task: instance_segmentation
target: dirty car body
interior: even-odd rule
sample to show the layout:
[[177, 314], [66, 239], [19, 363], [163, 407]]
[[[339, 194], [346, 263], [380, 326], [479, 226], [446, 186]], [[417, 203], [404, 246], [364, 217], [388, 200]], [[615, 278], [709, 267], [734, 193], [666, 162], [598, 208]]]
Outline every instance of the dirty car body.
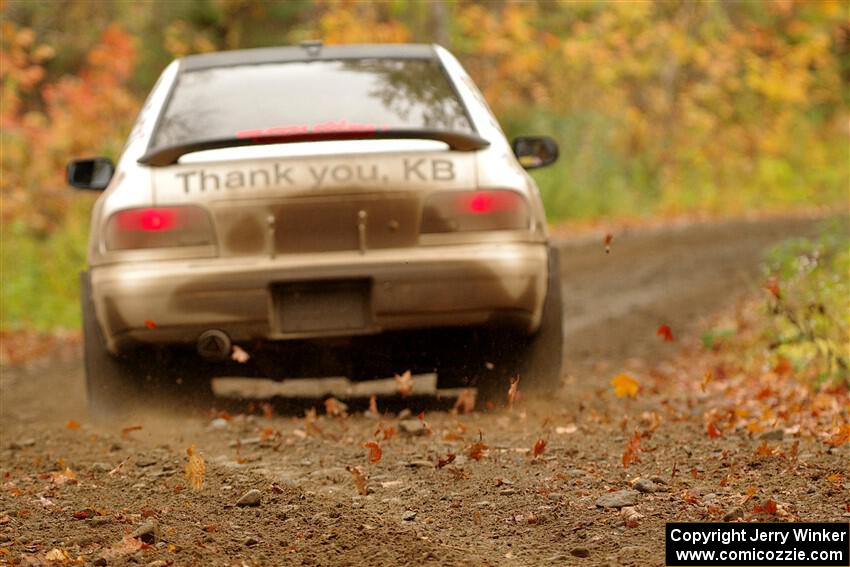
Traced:
[[[124, 374], [149, 361], [167, 351], [189, 358], [189, 363], [170, 369], [195, 367], [226, 375], [233, 344], [256, 356], [259, 367], [239, 373], [285, 374], [296, 345], [351, 349], [361, 337], [372, 337], [359, 348], [376, 349], [404, 333], [424, 331], [429, 340], [462, 329], [490, 329], [504, 336], [533, 337], [541, 327], [551, 272], [545, 215], [536, 186], [518, 159], [530, 168], [554, 160], [558, 150], [548, 138], [523, 138], [510, 145], [476, 87], [454, 57], [437, 45], [307, 46], [194, 55], [173, 62], [164, 72], [146, 102], [114, 171], [106, 159], [80, 160], [69, 164], [69, 181], [80, 188], [105, 188], [92, 213], [87, 272], [83, 276], [83, 309], [91, 311], [86, 340], [96, 352], [86, 371], [97, 375], [107, 356], [124, 365]], [[463, 381], [478, 381], [464, 357]], [[120, 379], [125, 383], [151, 377], [150, 367], [139, 375]], [[338, 359], [325, 351], [310, 351], [313, 358]], [[89, 396], [104, 381], [90, 376]], [[405, 370], [399, 368], [374, 369], [372, 373]]]

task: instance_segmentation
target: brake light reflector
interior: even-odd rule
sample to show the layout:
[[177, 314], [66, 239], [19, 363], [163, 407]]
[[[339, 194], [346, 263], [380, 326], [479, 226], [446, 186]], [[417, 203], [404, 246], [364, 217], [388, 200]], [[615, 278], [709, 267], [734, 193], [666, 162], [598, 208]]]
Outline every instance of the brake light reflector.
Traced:
[[520, 193], [509, 190], [484, 190], [479, 191], [445, 192], [432, 194], [426, 201], [423, 214], [421, 233], [497, 230], [519, 230], [529, 227], [530, 219], [527, 201]]
[[213, 243], [213, 233], [209, 216], [204, 209], [194, 206], [178, 206], [174, 207], [141, 208], [118, 211], [111, 216], [106, 225], [106, 247], [110, 250], [121, 250], [183, 246], [194, 246], [209, 245]]
[[178, 214], [171, 208], [148, 208], [144, 209], [134, 209], [122, 211], [115, 214], [115, 218], [119, 224], [119, 228], [123, 231], [147, 231], [170, 230], [175, 227], [175, 220]]
[[143, 230], [168, 230], [173, 228], [175, 215], [174, 210], [164, 209], [149, 209], [143, 211], [141, 215], [141, 226]]
[[467, 207], [470, 212], [477, 213], [486, 213], [491, 212], [493, 204], [492, 195], [488, 192], [482, 192], [474, 195], [469, 201]]

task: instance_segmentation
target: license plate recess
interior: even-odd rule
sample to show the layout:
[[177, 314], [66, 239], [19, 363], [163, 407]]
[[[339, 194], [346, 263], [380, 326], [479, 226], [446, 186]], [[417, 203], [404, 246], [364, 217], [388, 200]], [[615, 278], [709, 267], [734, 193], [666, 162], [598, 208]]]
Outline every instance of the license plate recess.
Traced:
[[368, 330], [372, 325], [371, 302], [371, 281], [364, 279], [342, 280], [281, 283], [272, 286], [273, 309], [277, 329], [284, 334], [313, 333], [355, 332]]

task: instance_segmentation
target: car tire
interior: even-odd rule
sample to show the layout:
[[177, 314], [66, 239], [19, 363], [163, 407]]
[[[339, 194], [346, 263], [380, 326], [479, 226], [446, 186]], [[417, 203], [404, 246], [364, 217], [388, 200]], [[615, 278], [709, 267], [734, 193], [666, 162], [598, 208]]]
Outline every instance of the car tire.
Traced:
[[118, 357], [108, 351], [105, 338], [97, 320], [91, 290], [91, 280], [89, 272], [81, 272], [80, 287], [84, 347], [84, 362], [87, 398], [90, 412], [96, 416], [112, 416], [129, 411], [135, 403], [139, 392], [140, 367], [136, 358], [128, 356]]
[[558, 250], [548, 247], [548, 264], [547, 293], [543, 308], [541, 324], [537, 331], [531, 336], [518, 336], [505, 333], [498, 335], [494, 333], [491, 346], [495, 361], [492, 370], [479, 376], [479, 398], [483, 401], [501, 402], [505, 400], [512, 379], [519, 377], [521, 390], [550, 395], [555, 394], [560, 387], [563, 368], [563, 320], [560, 265]]
[[544, 305], [541, 324], [537, 332], [532, 336], [527, 338], [519, 354], [519, 374], [525, 382], [526, 389], [554, 395], [560, 387], [563, 370], [563, 348], [564, 344], [562, 295], [559, 251], [549, 246], [548, 253], [548, 276], [547, 295]]
[[84, 342], [84, 362], [89, 413], [97, 417], [115, 417], [128, 414], [137, 409], [165, 404], [175, 406], [198, 406], [210, 402], [213, 397], [211, 379], [216, 373], [212, 364], [205, 361], [192, 351], [183, 351], [159, 349], [140, 351], [134, 354], [117, 356], [108, 351], [105, 338], [98, 322], [92, 297], [90, 273], [84, 271], [81, 275], [81, 300]]

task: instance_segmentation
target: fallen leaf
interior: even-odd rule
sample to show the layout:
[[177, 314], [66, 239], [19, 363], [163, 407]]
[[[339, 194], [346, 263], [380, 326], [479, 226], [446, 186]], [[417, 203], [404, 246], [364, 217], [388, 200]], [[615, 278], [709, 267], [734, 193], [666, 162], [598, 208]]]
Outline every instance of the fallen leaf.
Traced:
[[532, 454], [533, 458], [536, 458], [543, 454], [546, 448], [546, 442], [543, 438], [538, 438], [534, 445], [532, 449]]
[[640, 453], [641, 433], [636, 429], [627, 442], [622, 458], [622, 463], [624, 468], [628, 468], [633, 463], [641, 462], [640, 457]]
[[839, 446], [845, 443], [850, 443], [850, 423], [847, 423], [840, 426], [839, 427], [837, 432], [827, 440], [826, 439], [825, 443], [832, 446]]
[[742, 505], [746, 503], [759, 491], [759, 487], [754, 485], [747, 488], [745, 497], [743, 499], [740, 504]]
[[281, 436], [280, 432], [272, 427], [267, 427], [260, 431], [260, 439], [263, 441], [277, 437]]
[[779, 282], [777, 276], [771, 276], [765, 284], [765, 288], [778, 300], [781, 299], [781, 292]]
[[488, 446], [483, 443], [479, 441], [471, 445], [468, 451], [468, 457], [477, 461], [481, 460], [484, 456], [485, 450], [487, 452]]
[[331, 397], [324, 400], [325, 409], [327, 414], [333, 417], [347, 417], [347, 412], [348, 406], [342, 402]]
[[67, 551], [56, 548], [54, 548], [45, 554], [45, 560], [52, 562], [60, 561], [65, 562], [70, 561], [70, 557]]
[[107, 474], [111, 476], [120, 473], [123, 469], [124, 465], [127, 463], [130, 458], [129, 456], [122, 461], [114, 468]]
[[350, 472], [357, 491], [362, 497], [368, 495], [369, 491], [366, 477], [358, 466], [350, 467], [350, 466], [345, 468]]
[[134, 425], [132, 426], [124, 427], [121, 432], [122, 438], [123, 438], [127, 439], [130, 433], [134, 431], [142, 430], [144, 426], [140, 425]]
[[56, 485], [61, 486], [68, 484], [73, 484], [77, 483], [76, 475], [69, 467], [65, 467], [62, 471], [56, 472], [51, 473], [52, 482]]
[[682, 497], [684, 501], [690, 504], [700, 504], [700, 492], [695, 489], [688, 489], [683, 492]]
[[667, 324], [663, 324], [658, 327], [656, 334], [659, 336], [663, 337], [664, 341], [670, 342], [674, 341], [674, 339], [671, 328]]
[[612, 378], [611, 383], [616, 396], [621, 398], [626, 396], [636, 398], [639, 387], [638, 381], [630, 375], [626, 373], [620, 373]]
[[777, 511], [777, 503], [771, 499], [768, 499], [763, 506], [758, 504], [754, 506], [753, 511], [755, 513], [763, 513], [771, 515], [776, 515]]
[[403, 397], [407, 397], [412, 393], [413, 385], [412, 375], [410, 370], [406, 370], [403, 374], [399, 375], [397, 374], [394, 376], [397, 386], [398, 393]]
[[468, 388], [464, 388], [460, 393], [453, 407], [453, 410], [464, 414], [468, 414], [474, 411], [476, 400], [476, 390]]
[[65, 426], [68, 429], [72, 430], [76, 430], [80, 429], [81, 425], [76, 421], [72, 419], [67, 422]]
[[232, 345], [231, 359], [236, 362], [243, 364], [248, 362], [251, 358], [249, 354], [243, 349], [237, 345]]
[[423, 410], [416, 416], [422, 424], [422, 430], [424, 434], [429, 436], [433, 433], [429, 424], [425, 419], [425, 411]]
[[520, 381], [520, 377], [518, 375], [516, 378], [511, 380], [507, 396], [507, 400], [509, 409], [512, 409], [514, 402], [519, 400], [518, 399], [519, 394], [518, 385]]
[[203, 488], [205, 480], [205, 462], [202, 456], [195, 452], [195, 446], [193, 445], [187, 449], [188, 461], [184, 471], [185, 477], [194, 491], [199, 491]]
[[777, 454], [777, 450], [770, 447], [767, 440], [763, 440], [756, 450], [755, 452], [755, 456], [762, 458], [775, 456]]
[[371, 464], [376, 464], [381, 460], [382, 456], [382, 451], [379, 445], [373, 441], [363, 443], [362, 447], [369, 449], [368, 459]]
[[637, 512], [635, 508], [631, 506], [628, 506], [621, 508], [620, 515], [623, 520], [624, 525], [629, 528], [634, 528], [638, 526], [640, 521], [643, 517], [643, 515]]
[[109, 548], [100, 554], [105, 559], [109, 561], [134, 553], [142, 548], [146, 545], [139, 539], [133, 538], [129, 536], [125, 536], [119, 543]]
[[455, 481], [468, 480], [472, 475], [465, 469], [458, 467], [454, 467], [446, 469], [451, 475]]
[[396, 433], [396, 429], [391, 426], [384, 426], [383, 424], [379, 424], [378, 428], [374, 431], [374, 436], [379, 437], [377, 436], [381, 435], [383, 441], [388, 441], [393, 438]]
[[453, 462], [456, 458], [456, 454], [452, 453], [448, 453], [445, 458], [438, 458], [438, 461], [436, 465], [436, 469], [440, 469], [449, 464]]
[[793, 370], [793, 366], [789, 359], [783, 356], [779, 356], [777, 362], [773, 368], [773, 372], [779, 375], [784, 375], [788, 374]]
[[372, 415], [372, 416], [376, 417], [380, 415], [378, 410], [377, 403], [377, 399], [375, 394], [372, 394], [370, 397], [367, 413]]
[[709, 437], [713, 439], [722, 436], [722, 433], [717, 427], [712, 419], [707, 421], [706, 430]]
[[318, 420], [317, 413], [315, 408], [310, 408], [305, 410], [304, 425], [305, 431], [308, 433], [314, 433], [319, 435], [323, 435], [323, 430], [319, 427], [317, 422]]
[[261, 402], [260, 406], [262, 413], [265, 418], [272, 418], [274, 414], [274, 410], [272, 404], [268, 402]]

